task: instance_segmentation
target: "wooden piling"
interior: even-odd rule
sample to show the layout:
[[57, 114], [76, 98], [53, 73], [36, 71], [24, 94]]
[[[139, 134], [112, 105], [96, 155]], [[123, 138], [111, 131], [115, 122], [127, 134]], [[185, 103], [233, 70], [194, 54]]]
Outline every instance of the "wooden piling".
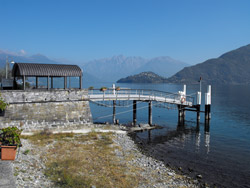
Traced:
[[49, 90], [49, 76], [47, 76], [47, 90]]
[[113, 100], [113, 124], [116, 124], [116, 102], [117, 101]]
[[182, 105], [178, 105], [178, 121], [181, 122], [185, 119], [185, 110], [184, 110]]
[[206, 119], [208, 120], [205, 120], [204, 132], [206, 133], [210, 131], [210, 120]]
[[181, 119], [185, 118], [186, 113], [184, 107], [182, 105], [178, 105], [178, 118], [183, 118]]
[[197, 113], [197, 122], [201, 121], [200, 120], [200, 112], [201, 98], [201, 91], [199, 92], [197, 92], [197, 103], [196, 107]]
[[205, 120], [210, 120], [211, 118], [211, 105], [205, 105]]
[[26, 90], [26, 86], [25, 81], [26, 79], [24, 74], [23, 79], [23, 90]]
[[38, 89], [38, 77], [36, 77], [36, 89]]
[[54, 86], [53, 85], [53, 77], [51, 77], [51, 88], [52, 90]]
[[197, 116], [197, 122], [201, 121], [200, 120], [200, 105], [198, 105], [196, 106]]
[[64, 89], [67, 89], [67, 78], [68, 77], [64, 76]]
[[133, 125], [136, 125], [137, 121], [137, 101], [135, 100], [133, 100]]
[[148, 106], [148, 123], [151, 127], [152, 123], [152, 101], [149, 101]]
[[205, 120], [210, 120], [211, 118], [211, 85], [209, 85], [207, 91], [207, 93], [205, 93]]

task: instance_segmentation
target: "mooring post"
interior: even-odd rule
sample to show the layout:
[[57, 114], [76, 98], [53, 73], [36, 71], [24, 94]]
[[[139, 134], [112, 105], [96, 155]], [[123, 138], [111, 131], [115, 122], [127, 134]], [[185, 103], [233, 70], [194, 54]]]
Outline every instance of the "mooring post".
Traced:
[[201, 92], [197, 92], [197, 103], [196, 107], [197, 113], [197, 122], [200, 121], [200, 112], [201, 98]]
[[210, 120], [211, 118], [211, 85], [209, 85], [207, 89], [207, 93], [205, 93], [205, 120]]
[[184, 83], [183, 88], [183, 94], [186, 98], [186, 85]]
[[148, 114], [149, 112], [148, 117], [148, 123], [151, 127], [152, 123], [152, 101], [149, 101], [149, 105], [148, 103], [149, 107], [148, 105], [149, 109], [148, 107]]
[[113, 124], [116, 124], [116, 102], [117, 101], [113, 100]]
[[205, 133], [210, 131], [210, 120], [205, 120], [204, 133], [205, 131]]
[[181, 122], [183, 121], [184, 117], [184, 111], [182, 107], [182, 105], [178, 105], [178, 121]]
[[133, 100], [133, 125], [136, 125], [137, 121], [137, 101], [135, 100]]

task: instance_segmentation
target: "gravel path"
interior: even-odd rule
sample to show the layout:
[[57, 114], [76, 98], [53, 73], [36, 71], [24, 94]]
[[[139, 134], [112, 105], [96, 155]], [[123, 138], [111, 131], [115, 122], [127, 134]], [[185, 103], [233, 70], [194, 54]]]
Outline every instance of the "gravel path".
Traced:
[[0, 159], [0, 188], [14, 188], [16, 187], [15, 182], [15, 178], [13, 176], [13, 166], [12, 162], [8, 161], [1, 161]]
[[23, 146], [22, 146], [19, 153], [18, 159], [13, 163], [14, 167], [14, 176], [16, 176], [16, 187], [19, 188], [45, 188], [54, 187], [52, 183], [43, 173], [45, 169], [45, 166], [46, 158], [44, 157], [46, 148], [42, 149], [41, 147], [36, 147], [29, 142], [29, 140], [23, 139], [21, 140]]

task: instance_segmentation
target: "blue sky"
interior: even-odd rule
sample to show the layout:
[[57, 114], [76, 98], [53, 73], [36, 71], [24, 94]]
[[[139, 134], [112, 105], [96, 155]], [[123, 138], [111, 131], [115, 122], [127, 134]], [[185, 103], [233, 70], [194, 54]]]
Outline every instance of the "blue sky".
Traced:
[[30, 55], [40, 53], [52, 58], [63, 58], [80, 62], [122, 54], [126, 56], [140, 56], [148, 58], [159, 56], [168, 56], [192, 64], [200, 63], [210, 58], [217, 57], [226, 52], [250, 43], [250, 0], [87, 0], [0, 0], [0, 49], [15, 52], [22, 52], [23, 54]]

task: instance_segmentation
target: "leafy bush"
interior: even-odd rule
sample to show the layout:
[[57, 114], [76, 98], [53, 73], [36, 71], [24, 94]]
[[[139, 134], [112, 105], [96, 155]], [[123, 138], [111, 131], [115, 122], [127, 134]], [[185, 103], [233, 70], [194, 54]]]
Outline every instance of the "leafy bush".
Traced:
[[22, 130], [17, 128], [18, 127], [8, 127], [6, 128], [0, 129], [0, 141], [2, 144], [3, 145], [19, 145], [21, 144], [20, 137]]
[[6, 109], [8, 105], [9, 104], [5, 102], [1, 95], [1, 92], [0, 95], [0, 108], [2, 111]]

